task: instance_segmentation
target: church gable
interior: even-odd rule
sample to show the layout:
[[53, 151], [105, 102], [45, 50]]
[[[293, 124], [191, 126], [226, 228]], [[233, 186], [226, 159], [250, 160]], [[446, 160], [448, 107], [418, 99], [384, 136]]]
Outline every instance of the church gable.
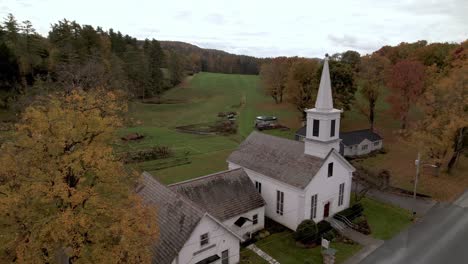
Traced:
[[351, 177], [351, 173], [355, 171], [355, 168], [344, 158], [340, 154], [334, 150], [331, 150], [324, 160], [320, 168], [315, 176], [305, 189], [310, 189], [310, 186], [318, 186], [319, 188], [324, 186], [324, 184], [330, 184], [337, 179], [342, 179], [349, 180]]

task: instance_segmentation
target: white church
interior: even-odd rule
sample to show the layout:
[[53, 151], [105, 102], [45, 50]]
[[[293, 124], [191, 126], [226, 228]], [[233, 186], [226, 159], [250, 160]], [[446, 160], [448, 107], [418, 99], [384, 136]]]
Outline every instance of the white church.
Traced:
[[303, 142], [281, 138], [257, 132], [251, 133], [247, 138], [227, 159], [229, 169], [243, 168], [265, 201], [265, 215], [277, 222], [293, 230], [305, 219], [311, 219], [317, 222], [349, 207], [353, 172], [356, 170], [339, 152], [340, 142], [339, 135], [341, 110], [334, 109], [328, 61], [328, 55], [324, 60], [324, 65], [316, 101], [315, 108], [306, 110], [307, 116], [307, 127], [306, 136]]

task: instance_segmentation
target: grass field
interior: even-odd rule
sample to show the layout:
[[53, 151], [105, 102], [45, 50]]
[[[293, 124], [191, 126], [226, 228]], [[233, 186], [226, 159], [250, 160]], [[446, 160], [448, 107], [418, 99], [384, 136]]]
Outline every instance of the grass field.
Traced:
[[[157, 145], [165, 145], [171, 147], [175, 153], [175, 158], [184, 158], [188, 163], [178, 166], [154, 170], [160, 167], [159, 161], [150, 161], [135, 165], [141, 169], [147, 170], [165, 183], [171, 183], [227, 169], [226, 158], [253, 129], [253, 123], [256, 116], [261, 115], [274, 115], [278, 117], [281, 123], [293, 128], [290, 132], [281, 132], [281, 135], [291, 137], [300, 124], [297, 114], [291, 106], [286, 105], [276, 106], [272, 100], [264, 95], [259, 85], [258, 76], [246, 75], [233, 75], [206, 73], [199, 73], [193, 77], [189, 83], [170, 90], [165, 94], [163, 99], [182, 102], [177, 104], [145, 104], [137, 102], [130, 103], [129, 110], [129, 115], [134, 125], [119, 131], [121, 136], [135, 131], [146, 136], [142, 141], [127, 143], [118, 143], [117, 149], [134, 150], [144, 149]], [[216, 121], [218, 112], [226, 112], [229, 111], [238, 112], [238, 134], [226, 136], [210, 135], [196, 135], [177, 132], [175, 127]]]
[[364, 208], [364, 215], [365, 215], [372, 232], [370, 235], [378, 239], [386, 240], [391, 238], [397, 234], [401, 231], [411, 223], [411, 213], [404, 209], [387, 204], [376, 201], [372, 199], [367, 198], [363, 198], [361, 202]]
[[[284, 264], [313, 263], [322, 263], [321, 248], [322, 247], [308, 248], [297, 246], [295, 241], [292, 236], [292, 231], [286, 231], [273, 234], [255, 244], [261, 249], [281, 263]], [[354, 244], [352, 245], [339, 242], [339, 243], [331, 242], [330, 247], [337, 250], [335, 263], [341, 263], [354, 254], [362, 248], [359, 244]]]

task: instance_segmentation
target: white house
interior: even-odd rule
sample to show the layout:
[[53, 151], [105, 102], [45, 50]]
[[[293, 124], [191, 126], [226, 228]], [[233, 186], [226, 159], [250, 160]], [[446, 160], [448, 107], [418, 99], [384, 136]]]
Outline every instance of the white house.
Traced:
[[[383, 145], [383, 139], [380, 135], [375, 132], [368, 129], [364, 129], [362, 130], [358, 130], [346, 132], [341, 132], [339, 136], [341, 140], [340, 145], [340, 152], [343, 156], [348, 157], [364, 155], [382, 149]], [[296, 131], [295, 139], [299, 141], [304, 141], [306, 137], [307, 126], [305, 126]]]
[[243, 169], [234, 169], [213, 174], [170, 185], [167, 187], [183, 195], [199, 207], [204, 209], [211, 215], [215, 217], [231, 230], [244, 239], [249, 239], [253, 233], [264, 228], [265, 202], [261, 195], [257, 191], [248, 176]]
[[307, 116], [307, 130], [304, 142], [286, 139], [257, 132], [252, 132], [242, 144], [228, 157], [227, 161], [230, 169], [242, 167], [255, 185], [258, 191], [266, 202], [265, 215], [293, 230], [305, 219], [312, 219], [317, 222], [349, 207], [352, 178], [352, 174], [355, 170], [338, 151], [340, 146], [339, 131], [341, 110], [333, 109], [331, 84], [327, 57], [324, 61], [324, 65], [317, 97], [315, 108], [306, 110]]
[[368, 129], [359, 130], [342, 133], [340, 136], [342, 140], [341, 143], [341, 153], [345, 156], [356, 156], [368, 154], [374, 151], [382, 149], [383, 145], [383, 141], [382, 137], [378, 134]]
[[159, 232], [159, 236], [152, 248], [153, 258], [153, 263], [158, 264], [198, 264], [217, 263], [226, 264], [239, 262], [239, 245], [242, 238], [227, 227], [215, 217], [205, 210], [196, 205], [184, 196], [170, 189], [153, 178], [150, 174], [145, 172], [142, 183], [136, 188], [136, 192], [141, 196], [146, 203], [156, 207]]

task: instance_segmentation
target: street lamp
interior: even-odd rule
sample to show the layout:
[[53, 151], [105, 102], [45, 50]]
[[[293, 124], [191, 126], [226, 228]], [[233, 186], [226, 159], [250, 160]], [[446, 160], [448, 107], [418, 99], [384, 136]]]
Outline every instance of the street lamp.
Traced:
[[414, 183], [413, 198], [416, 199], [416, 194], [417, 186], [419, 178], [420, 172], [420, 166], [427, 166], [435, 168], [438, 168], [438, 166], [433, 164], [421, 164], [421, 156], [419, 151], [417, 157], [417, 158], [415, 161], [416, 169], [416, 173], [414, 181]]

